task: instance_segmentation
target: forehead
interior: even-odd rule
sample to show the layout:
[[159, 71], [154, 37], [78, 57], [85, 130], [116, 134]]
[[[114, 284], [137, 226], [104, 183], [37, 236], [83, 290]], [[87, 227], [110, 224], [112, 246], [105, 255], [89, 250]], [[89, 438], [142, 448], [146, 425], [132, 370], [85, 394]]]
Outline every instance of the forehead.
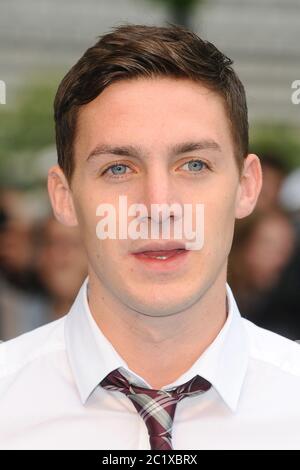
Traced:
[[[202, 138], [212, 138], [227, 146], [231, 140], [229, 121], [225, 108], [224, 99], [217, 93], [209, 89], [203, 84], [187, 79], [161, 78], [137, 78], [139, 79], [122, 80], [109, 85], [101, 94], [92, 101], [79, 109], [77, 125], [77, 143], [85, 150], [104, 139], [106, 143], [134, 143], [138, 140], [140, 144], [171, 144], [175, 139]], [[126, 142], [120, 142], [120, 139], [126, 140]]]

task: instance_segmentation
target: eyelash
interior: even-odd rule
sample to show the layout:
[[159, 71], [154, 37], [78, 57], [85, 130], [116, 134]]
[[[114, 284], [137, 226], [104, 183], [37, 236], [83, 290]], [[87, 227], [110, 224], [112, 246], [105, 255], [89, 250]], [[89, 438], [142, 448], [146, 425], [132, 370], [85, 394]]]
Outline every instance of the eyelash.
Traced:
[[[119, 161], [116, 161], [107, 168], [100, 175], [106, 178], [119, 179], [120, 179], [126, 176], [128, 174], [126, 173], [124, 174], [119, 176], [115, 175], [107, 176], [108, 171], [113, 168], [119, 165], [121, 166], [125, 166], [130, 169], [130, 166], [126, 164]], [[208, 164], [202, 160], [198, 158], [192, 158], [186, 162], [181, 165], [182, 166], [194, 161], [199, 162], [204, 165], [204, 169], [210, 169]], [[203, 170], [199, 171], [192, 172], [194, 171], [188, 172], [193, 175], [197, 175], [201, 173], [202, 173]]]
[[117, 162], [114, 162], [107, 168], [101, 173], [101, 176], [105, 177], [105, 178], [120, 179], [127, 175], [127, 173], [125, 173], [124, 175], [116, 176], [118, 175], [107, 176], [107, 173], [110, 169], [119, 165], [121, 166], [125, 166], [129, 168], [130, 168], [130, 166], [126, 164], [119, 161], [115, 161]]
[[198, 158], [192, 158], [183, 164], [182, 166], [188, 164], [188, 163], [196, 161], [197, 162], [201, 162], [201, 164], [205, 167], [199, 171], [194, 171], [196, 172], [190, 171], [189, 173], [193, 174], [191, 175], [196, 175], [196, 176], [201, 173], [204, 169], [209, 170], [210, 168], [208, 164], [202, 160]]

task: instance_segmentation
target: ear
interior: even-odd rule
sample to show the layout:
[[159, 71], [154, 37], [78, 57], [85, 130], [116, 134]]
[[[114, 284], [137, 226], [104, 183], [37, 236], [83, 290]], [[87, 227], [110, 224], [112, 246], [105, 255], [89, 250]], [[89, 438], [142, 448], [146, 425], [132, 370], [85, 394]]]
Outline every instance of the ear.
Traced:
[[57, 164], [49, 169], [48, 174], [48, 190], [50, 199], [54, 214], [57, 220], [63, 224], [67, 226], [74, 226], [78, 225], [78, 223], [73, 201], [72, 193], [68, 182], [61, 168]]
[[257, 155], [253, 154], [249, 154], [244, 161], [243, 169], [241, 175], [237, 194], [235, 215], [237, 219], [243, 218], [251, 214], [255, 207], [262, 185], [262, 171], [260, 161]]

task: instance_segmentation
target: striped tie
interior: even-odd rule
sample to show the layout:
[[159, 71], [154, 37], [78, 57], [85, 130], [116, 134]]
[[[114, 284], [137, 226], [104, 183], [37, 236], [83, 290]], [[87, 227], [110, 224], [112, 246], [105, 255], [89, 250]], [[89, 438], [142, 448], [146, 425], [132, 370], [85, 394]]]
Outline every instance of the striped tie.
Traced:
[[138, 386], [130, 383], [126, 377], [117, 369], [106, 376], [99, 384], [108, 391], [119, 391], [125, 394], [132, 402], [140, 416], [142, 417], [148, 429], [150, 444], [152, 450], [172, 450], [172, 427], [177, 403], [184, 398], [198, 395], [208, 390], [212, 385], [206, 380], [198, 375], [184, 384], [170, 390], [155, 390]]

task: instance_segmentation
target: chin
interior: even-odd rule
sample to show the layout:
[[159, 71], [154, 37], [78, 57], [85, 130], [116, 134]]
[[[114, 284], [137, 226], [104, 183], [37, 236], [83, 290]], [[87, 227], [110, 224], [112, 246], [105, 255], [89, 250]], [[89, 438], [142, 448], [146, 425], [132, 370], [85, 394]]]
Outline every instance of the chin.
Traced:
[[138, 312], [145, 315], [155, 317], [160, 317], [173, 315], [179, 313], [193, 305], [197, 296], [192, 294], [188, 295], [185, 291], [181, 296], [177, 293], [176, 297], [170, 293], [170, 289], [166, 289], [168, 295], [164, 295], [163, 291], [157, 294], [149, 295], [149, 291], [144, 293], [144, 295], [139, 292], [135, 295], [131, 295], [131, 301], [127, 303], [129, 306]]

